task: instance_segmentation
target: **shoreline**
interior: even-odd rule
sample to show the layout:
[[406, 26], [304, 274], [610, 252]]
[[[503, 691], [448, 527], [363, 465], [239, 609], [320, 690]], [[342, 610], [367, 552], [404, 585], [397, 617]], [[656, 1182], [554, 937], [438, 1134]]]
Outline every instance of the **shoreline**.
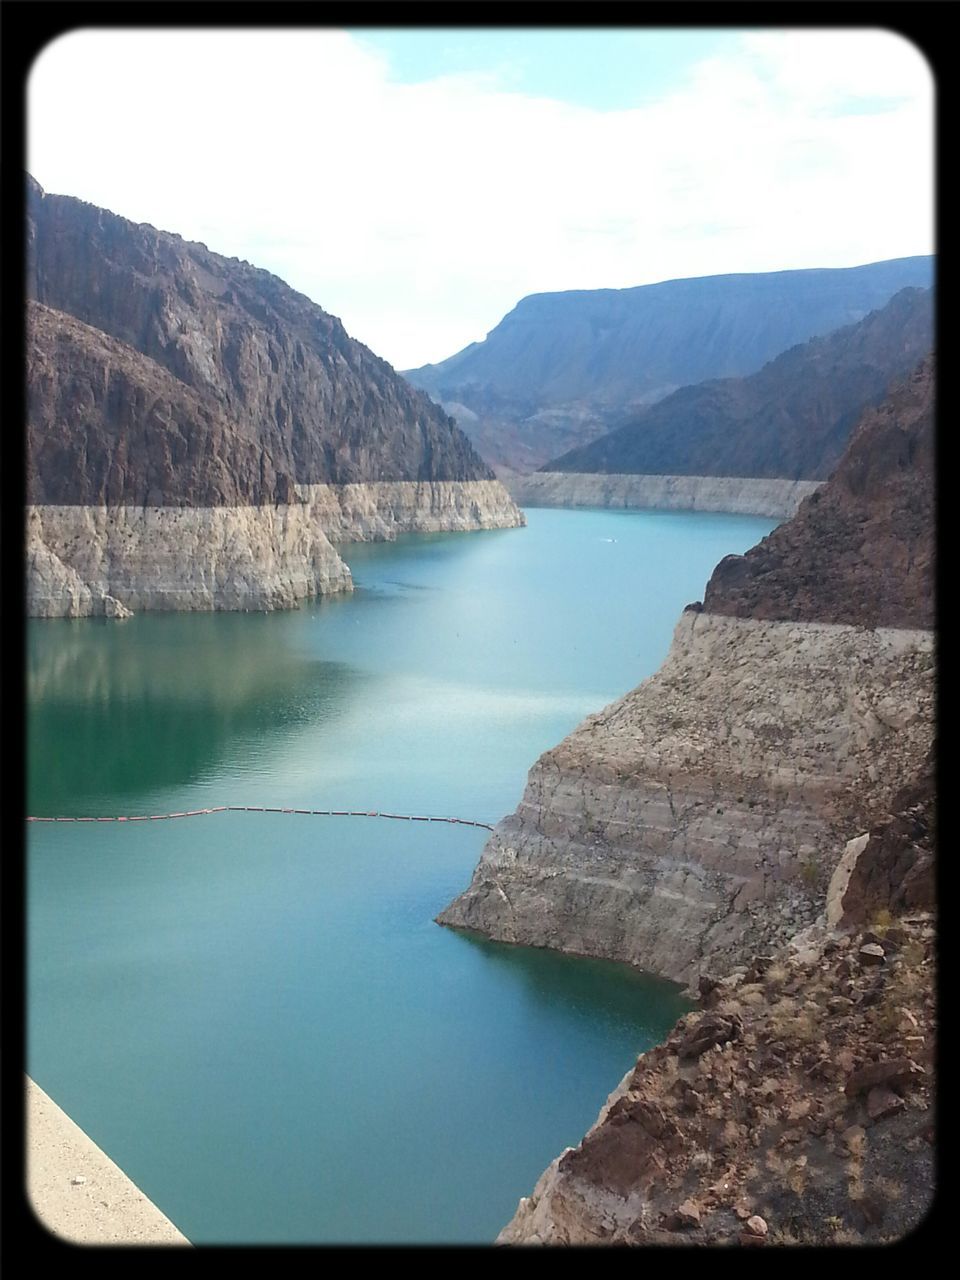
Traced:
[[30, 1077], [25, 1076], [25, 1117], [26, 1155], [25, 1188], [31, 1209], [42, 1226], [64, 1243], [90, 1245], [190, 1245], [190, 1241], [104, 1152]]

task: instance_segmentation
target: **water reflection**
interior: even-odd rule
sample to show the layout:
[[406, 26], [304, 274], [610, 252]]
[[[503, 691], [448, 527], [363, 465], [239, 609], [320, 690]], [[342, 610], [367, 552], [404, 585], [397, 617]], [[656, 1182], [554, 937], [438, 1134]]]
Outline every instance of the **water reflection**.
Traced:
[[663, 1029], [694, 1006], [681, 995], [680, 985], [634, 969], [629, 965], [563, 954], [545, 949], [494, 942], [473, 931], [459, 929], [452, 932], [468, 946], [477, 950], [491, 967], [508, 971], [511, 979], [521, 984], [530, 1005], [540, 1016], [551, 1014], [566, 1022], [573, 1015], [585, 1015], [616, 1030], [628, 1025], [636, 1031], [639, 1047], [644, 1049], [659, 1040]]
[[329, 721], [342, 715], [356, 681], [356, 671], [344, 661], [322, 660], [291, 641], [291, 631], [304, 624], [300, 616], [212, 614], [135, 618], [120, 624], [97, 620], [35, 621], [28, 626], [26, 683], [30, 709], [28, 732], [28, 811], [32, 813], [71, 812], [92, 814], [112, 797], [118, 803], [148, 793], [188, 785], [214, 773], [225, 759], [254, 741], [260, 754], [304, 724]]

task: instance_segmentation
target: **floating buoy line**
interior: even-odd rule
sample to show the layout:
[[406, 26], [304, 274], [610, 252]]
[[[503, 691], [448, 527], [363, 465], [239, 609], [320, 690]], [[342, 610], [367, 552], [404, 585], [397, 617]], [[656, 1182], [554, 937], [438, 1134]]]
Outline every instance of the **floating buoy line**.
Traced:
[[147, 815], [129, 815], [96, 817], [74, 816], [26, 816], [26, 822], [57, 823], [88, 823], [156, 821], [189, 818], [224, 812], [260, 813], [333, 817], [357, 817], [463, 825], [494, 831], [494, 826], [483, 822], [455, 817], [398, 814], [380, 811], [340, 811], [284, 807], [224, 805], [188, 811]]

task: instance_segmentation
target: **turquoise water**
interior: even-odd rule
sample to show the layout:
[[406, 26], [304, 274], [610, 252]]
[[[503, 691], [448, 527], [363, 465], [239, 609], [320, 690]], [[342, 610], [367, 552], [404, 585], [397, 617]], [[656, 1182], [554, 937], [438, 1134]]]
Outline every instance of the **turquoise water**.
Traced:
[[[28, 827], [28, 1071], [194, 1242], [490, 1242], [560, 1149], [577, 1143], [636, 1054], [661, 1038], [684, 1007], [675, 987], [616, 965], [492, 943], [437, 927], [432, 918], [469, 880], [487, 833], [471, 828], [368, 820], [222, 813], [173, 823]], [[235, 803], [448, 814], [494, 822], [517, 805], [531, 763], [583, 719], [656, 670], [683, 605], [699, 597], [717, 559], [750, 546], [774, 526], [765, 519], [702, 514], [529, 510], [527, 529], [418, 537], [345, 549], [358, 588], [353, 597], [282, 614], [142, 615], [120, 624], [96, 620], [31, 622], [28, 634], [28, 812], [98, 815], [153, 813]]]

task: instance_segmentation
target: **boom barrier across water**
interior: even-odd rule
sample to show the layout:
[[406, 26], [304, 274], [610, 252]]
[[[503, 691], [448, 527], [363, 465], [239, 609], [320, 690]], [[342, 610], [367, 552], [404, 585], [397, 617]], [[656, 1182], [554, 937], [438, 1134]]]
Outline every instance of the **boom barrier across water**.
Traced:
[[443, 823], [469, 826], [493, 831], [495, 827], [484, 822], [454, 817], [398, 814], [380, 811], [341, 811], [283, 807], [225, 805], [188, 811], [148, 815], [95, 817], [73, 816], [26, 816], [26, 822], [66, 823], [143, 822], [189, 818], [224, 812], [263, 813], [310, 816], [379, 818], [415, 822]]

